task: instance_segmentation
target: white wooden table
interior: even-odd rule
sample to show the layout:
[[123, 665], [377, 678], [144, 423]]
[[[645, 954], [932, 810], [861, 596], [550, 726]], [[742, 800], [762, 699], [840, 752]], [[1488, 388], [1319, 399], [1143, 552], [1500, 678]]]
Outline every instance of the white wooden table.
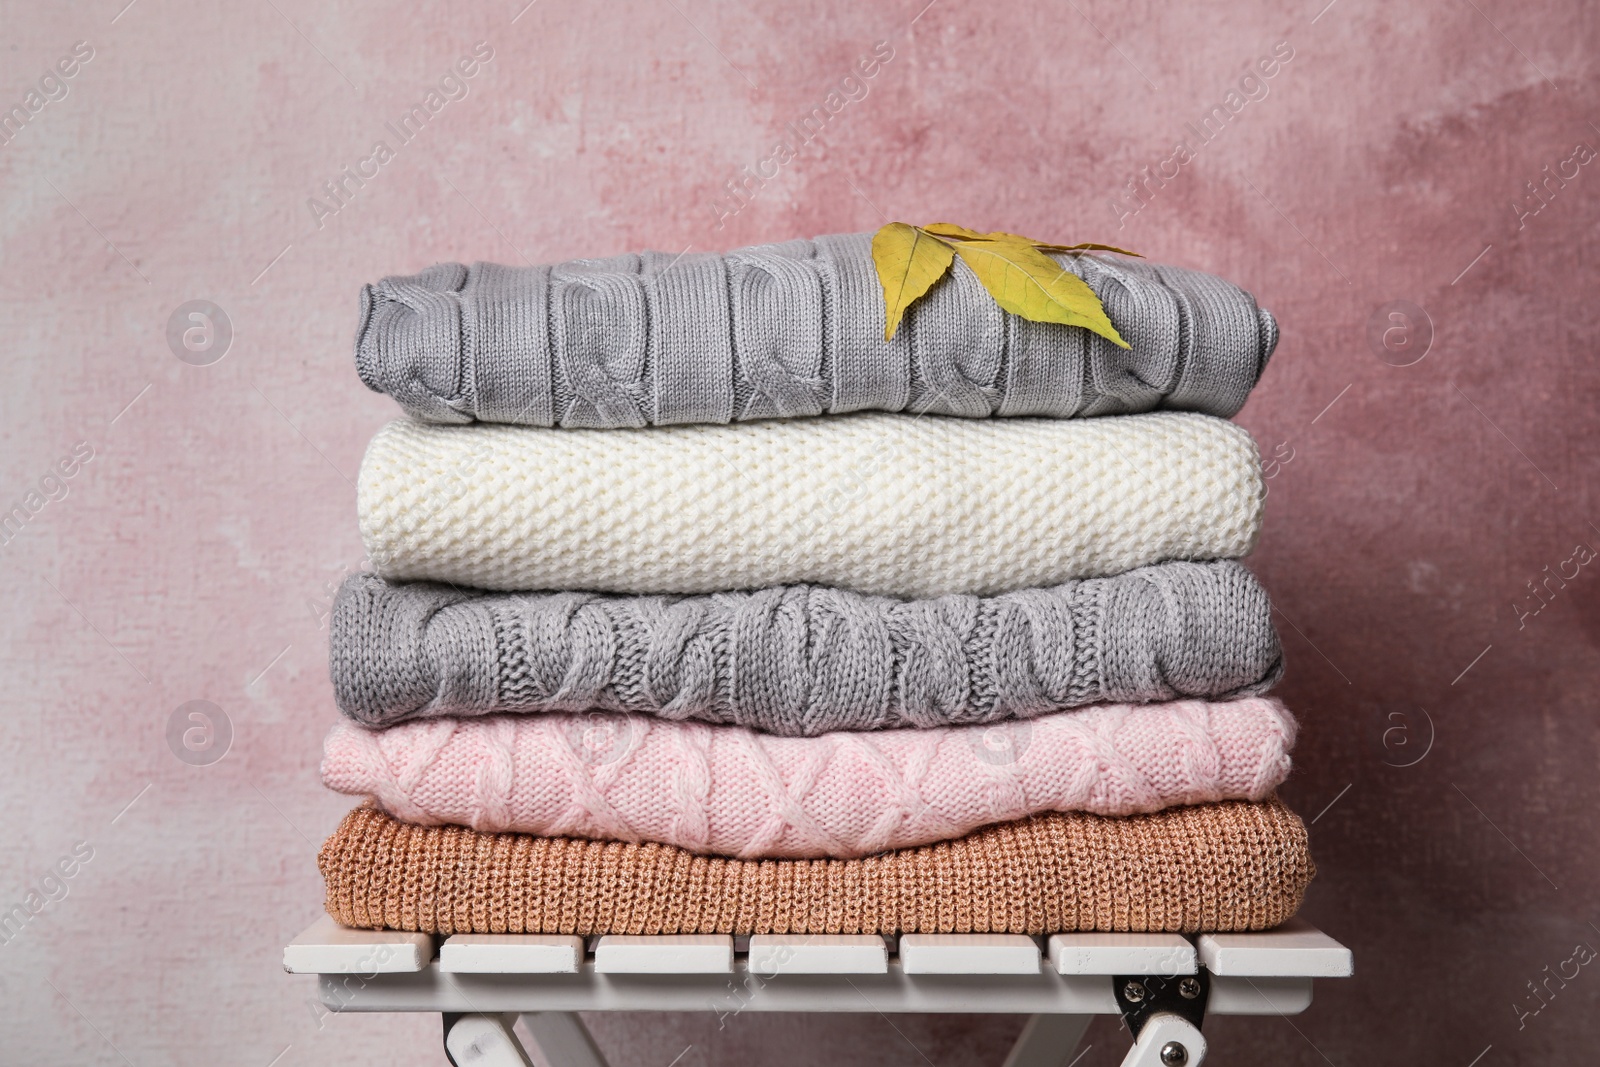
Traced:
[[1058, 1067], [1067, 1064], [1094, 1014], [1122, 1014], [1135, 1040], [1123, 1067], [1199, 1067], [1207, 1052], [1201, 1026], [1206, 1015], [1292, 1015], [1310, 1006], [1314, 978], [1348, 977], [1354, 972], [1351, 951], [1303, 921], [1255, 934], [1065, 934], [1039, 939], [1018, 935], [756, 935], [606, 936], [588, 939], [540, 935], [456, 935], [440, 941], [431, 935], [347, 929], [324, 916], [284, 949], [285, 970], [318, 975], [321, 1003], [336, 1012], [429, 1012], [443, 1016], [445, 1052], [455, 1067], [525, 1067], [532, 1062], [512, 1029], [519, 1015], [551, 1067], [606, 1067], [577, 1013], [582, 1011], [841, 1012], [1026, 1013], [1032, 1016], [1006, 1061], [1007, 1067]]

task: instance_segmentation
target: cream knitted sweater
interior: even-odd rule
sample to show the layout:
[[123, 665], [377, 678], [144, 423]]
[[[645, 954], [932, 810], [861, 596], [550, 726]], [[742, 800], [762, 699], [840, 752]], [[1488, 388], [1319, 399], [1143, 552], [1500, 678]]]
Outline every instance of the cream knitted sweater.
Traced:
[[863, 413], [827, 418], [626, 430], [569, 430], [483, 425], [441, 426], [400, 419], [381, 429], [368, 448], [358, 482], [361, 533], [376, 573], [387, 579], [428, 579], [494, 590], [582, 590], [627, 593], [696, 593], [806, 582], [892, 596], [986, 595], [1116, 573], [1163, 560], [1237, 558], [1250, 552], [1260, 531], [1264, 494], [1258, 453], [1247, 431], [1222, 419], [1179, 412], [1084, 420], [1015, 419], [979, 422], [950, 417]]

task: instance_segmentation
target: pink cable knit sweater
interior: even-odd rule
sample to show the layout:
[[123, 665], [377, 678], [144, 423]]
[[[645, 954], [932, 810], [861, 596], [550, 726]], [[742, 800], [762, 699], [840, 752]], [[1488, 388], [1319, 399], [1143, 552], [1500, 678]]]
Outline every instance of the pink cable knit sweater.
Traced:
[[987, 726], [830, 733], [810, 738], [777, 737], [741, 728], [609, 713], [517, 715], [417, 721], [374, 732], [343, 721], [327, 737], [321, 775], [328, 786], [343, 793], [373, 795], [394, 817], [417, 824], [459, 823], [479, 830], [664, 843], [699, 852], [748, 858], [853, 857], [958, 837], [982, 826], [1051, 810], [1123, 815], [1225, 799], [1263, 800], [1287, 776], [1296, 724], [1279, 701], [1251, 698], [1222, 703], [1187, 701], [1141, 706], [1109, 705]]

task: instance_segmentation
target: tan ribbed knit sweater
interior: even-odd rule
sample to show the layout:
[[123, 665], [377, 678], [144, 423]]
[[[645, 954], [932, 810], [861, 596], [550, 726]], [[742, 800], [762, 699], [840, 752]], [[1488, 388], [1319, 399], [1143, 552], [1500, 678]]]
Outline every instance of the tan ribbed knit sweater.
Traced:
[[735, 860], [701, 856], [670, 846], [482, 833], [459, 827], [413, 827], [367, 806], [351, 812], [318, 853], [329, 915], [347, 926], [444, 933], [556, 933], [565, 934], [1006, 932], [1036, 934], [1070, 931], [1231, 931], [1268, 929], [1293, 916], [1314, 873], [1302, 821], [1275, 798], [1259, 803], [1229, 801], [1116, 819], [1076, 813], [1044, 815], [988, 828], [961, 839], [851, 860]]

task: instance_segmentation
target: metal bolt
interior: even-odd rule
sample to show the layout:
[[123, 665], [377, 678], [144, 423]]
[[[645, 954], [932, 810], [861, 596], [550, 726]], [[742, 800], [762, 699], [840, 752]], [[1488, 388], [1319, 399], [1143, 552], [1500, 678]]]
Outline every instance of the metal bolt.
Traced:
[[1185, 999], [1192, 1000], [1198, 997], [1202, 990], [1198, 979], [1191, 977], [1184, 977], [1179, 984], [1179, 993]]
[[1159, 1058], [1161, 1063], [1165, 1067], [1183, 1067], [1188, 1061], [1188, 1052], [1184, 1045], [1176, 1041], [1170, 1041], [1161, 1047]]
[[1135, 1004], [1141, 1003], [1146, 997], [1147, 993], [1143, 984], [1137, 981], [1130, 980], [1123, 988], [1123, 996], [1126, 1001]]

